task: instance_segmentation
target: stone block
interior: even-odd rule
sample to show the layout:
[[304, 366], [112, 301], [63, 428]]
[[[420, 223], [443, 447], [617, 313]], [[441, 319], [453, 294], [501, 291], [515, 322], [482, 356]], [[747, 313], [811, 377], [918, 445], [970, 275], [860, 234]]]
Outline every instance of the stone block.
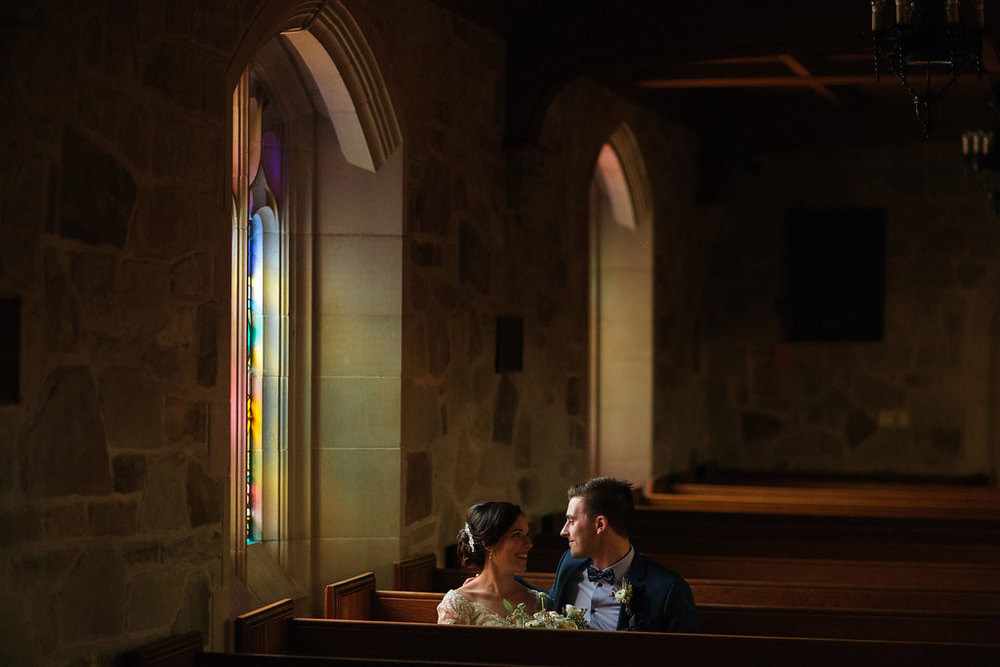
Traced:
[[81, 554], [78, 549], [51, 548], [43, 551], [33, 551], [15, 552], [11, 559], [11, 572], [16, 578], [30, 581], [41, 578], [47, 582], [54, 582], [66, 576], [79, 560]]
[[315, 535], [322, 537], [381, 538], [398, 535], [401, 518], [401, 462], [399, 448], [376, 449], [319, 449], [314, 456], [317, 484], [323, 489], [314, 518], [316, 524]]
[[117, 262], [113, 256], [93, 253], [74, 253], [71, 258], [70, 274], [73, 286], [81, 307], [88, 320], [107, 319], [112, 315], [115, 300], [108, 297], [115, 293], [115, 285]]
[[868, 374], [859, 374], [855, 381], [855, 396], [862, 405], [870, 409], [891, 409], [904, 407], [905, 393], [902, 388], [893, 383]]
[[186, 495], [186, 467], [182, 459], [176, 455], [169, 457], [150, 457], [147, 461], [147, 481], [140, 506], [139, 515], [140, 529], [147, 532], [182, 529], [190, 527], [189, 512]]
[[79, 308], [68, 282], [60, 275], [52, 275], [50, 258], [46, 257], [46, 269], [49, 273], [45, 281], [45, 339], [47, 350], [54, 352], [74, 352], [80, 344], [81, 328]]
[[22, 482], [27, 493], [34, 496], [103, 495], [111, 492], [112, 484], [105, 432], [95, 386], [88, 370], [78, 367], [58, 369], [52, 372], [47, 380], [48, 392], [42, 408], [33, 424], [27, 431], [22, 442]]
[[150, 449], [162, 446], [164, 430], [163, 392], [152, 386], [144, 374], [134, 369], [114, 368], [104, 372], [100, 379], [102, 411], [107, 428], [109, 444], [114, 448], [133, 449]]
[[145, 66], [142, 76], [143, 84], [161, 92], [174, 103], [189, 111], [200, 112], [204, 110], [205, 100], [204, 80], [205, 54], [204, 50], [181, 44], [161, 41], [159, 46], [154, 49], [145, 60]]
[[523, 413], [518, 419], [516, 434], [513, 441], [512, 454], [513, 452], [512, 462], [515, 468], [523, 469], [530, 467], [532, 459], [532, 449], [533, 445], [532, 438], [531, 417]]
[[478, 233], [471, 225], [464, 223], [459, 228], [459, 280], [463, 283], [470, 285], [482, 294], [488, 294], [490, 287], [492, 256], [488, 247], [483, 241]]
[[406, 456], [406, 502], [405, 525], [420, 521], [431, 514], [433, 507], [433, 496], [434, 490], [432, 460], [431, 452], [413, 452]]
[[57, 599], [59, 625], [59, 633], [62, 640], [70, 643], [86, 639], [115, 636], [124, 629], [126, 613], [126, 595], [125, 563], [120, 554], [108, 550], [86, 551], [75, 565]]
[[401, 283], [403, 252], [402, 241], [397, 237], [390, 237], [323, 235], [318, 242], [318, 248], [322, 258], [319, 272], [317, 289], [323, 313], [327, 315], [369, 315], [398, 316], [402, 310]]
[[522, 477], [518, 482], [518, 486], [519, 504], [526, 508], [535, 506], [538, 502], [540, 494], [540, 485], [537, 479], [533, 477]]
[[218, 342], [217, 338], [218, 316], [218, 310], [215, 303], [206, 303], [199, 306], [197, 310], [196, 322], [198, 347], [197, 348], [197, 379], [199, 386], [207, 388], [215, 387], [218, 370]]
[[494, 402], [492, 437], [492, 441], [510, 445], [513, 439], [514, 423], [518, 408], [519, 400], [517, 388], [508, 375], [504, 374], [501, 379]]
[[37, 540], [43, 533], [43, 518], [40, 511], [31, 507], [20, 507], [0, 511], [0, 547], [10, 546], [19, 543]]
[[324, 316], [320, 318], [319, 338], [315, 342], [314, 353], [318, 358], [321, 375], [398, 376], [401, 371], [400, 353], [402, 334], [402, 316], [378, 315], [340, 315], [336, 316]]
[[861, 410], [851, 410], [847, 415], [844, 428], [844, 436], [848, 444], [852, 447], [857, 447], [866, 439], [876, 431], [878, 427], [877, 422], [865, 412]]
[[233, 50], [242, 34], [239, 27], [249, 18], [242, 11], [249, 6], [241, 0], [221, 0], [223, 1], [197, 5], [198, 9], [194, 14], [194, 36], [199, 43], [216, 51], [229, 52]]
[[144, 456], [136, 455], [123, 455], [113, 458], [114, 489], [116, 493], [131, 493], [142, 490], [144, 486], [146, 470], [146, 461]]
[[204, 631], [204, 629], [210, 627], [210, 609], [212, 593], [210, 582], [204, 575], [193, 575], [188, 580], [184, 590], [184, 598], [179, 611], [171, 629], [172, 634], [178, 634], [194, 630]]
[[440, 244], [428, 242], [424, 243], [416, 241], [412, 241], [410, 247], [410, 256], [412, 264], [419, 267], [436, 268], [441, 267], [443, 262], [443, 250]]
[[477, 480], [473, 472], [478, 469], [478, 459], [470, 441], [468, 433], [464, 432], [459, 436], [458, 441], [452, 488], [455, 497], [463, 498], [468, 496]]
[[154, 261], [123, 260], [121, 268], [121, 277], [118, 290], [122, 312], [127, 315], [128, 324], [135, 328], [136, 334], [148, 338], [154, 336], [168, 318], [171, 304], [165, 300], [169, 292], [169, 272], [166, 264]]
[[959, 458], [963, 450], [964, 439], [962, 429], [938, 427], [919, 431], [915, 435], [915, 451], [926, 456], [941, 461], [953, 461]]
[[135, 534], [137, 525], [137, 507], [134, 501], [128, 500], [119, 502], [115, 501], [95, 502], [90, 505], [89, 514], [91, 533], [100, 536], [116, 535], [125, 536]]
[[49, 216], [51, 165], [46, 159], [27, 159], [20, 166], [7, 195], [4, 199], [5, 204], [0, 216], [0, 233], [4, 241], [0, 246], [0, 272], [8, 278], [26, 282], [35, 279], [40, 263], [39, 238]]
[[956, 275], [959, 285], [966, 289], [972, 289], [978, 287], [986, 276], [987, 270], [986, 265], [981, 263], [964, 262], [959, 264], [956, 271]]
[[577, 376], [570, 376], [566, 382], [566, 412], [567, 416], [574, 417], [579, 416], [583, 410], [587, 398], [585, 394], [586, 387], [581, 378]]
[[185, 597], [185, 587], [179, 583], [184, 577], [182, 572], [161, 567], [136, 574], [128, 581], [127, 631], [134, 632], [170, 627], [177, 616]]
[[211, 297], [212, 287], [212, 262], [206, 253], [195, 253], [176, 262], [171, 266], [170, 277], [171, 293], [178, 298], [187, 299], [205, 299]]
[[165, 439], [168, 444], [185, 446], [194, 445], [204, 445], [207, 441], [207, 404], [203, 401], [196, 401], [168, 396], [166, 400], [165, 413]]
[[[154, 258], [175, 259], [190, 255], [200, 250], [200, 239], [199, 218], [196, 207], [192, 205], [190, 193], [179, 187], [162, 187], [146, 194], [141, 200], [135, 215], [134, 230], [129, 245], [142, 255]], [[162, 277], [165, 282], [169, 281], [169, 271], [163, 271]]]
[[130, 542], [122, 547], [122, 553], [123, 557], [128, 564], [136, 564], [155, 563], [161, 561], [161, 548], [159, 542]]
[[783, 425], [782, 421], [773, 416], [753, 411], [746, 410], [741, 413], [741, 431], [743, 439], [746, 442], [769, 440], [775, 437], [781, 432]]
[[76, 503], [69, 505], [60, 505], [48, 507], [45, 512], [45, 530], [47, 537], [56, 538], [85, 535], [88, 531], [88, 519], [87, 506], [82, 503]]
[[[320, 441], [324, 447], [375, 447], [398, 446], [401, 438], [400, 423], [400, 382], [398, 377], [331, 377], [319, 379], [319, 393], [320, 409], [315, 417], [318, 425]], [[438, 417], [437, 399], [430, 395], [430, 402], [421, 401], [420, 415], [414, 415], [415, 419], [429, 420], [433, 423], [432, 436], [436, 436], [441, 429]], [[429, 414], [423, 414], [424, 410], [430, 410]]]
[[186, 484], [187, 500], [191, 526], [196, 527], [211, 523], [218, 523], [222, 517], [222, 508], [224, 504], [223, 488], [219, 481], [209, 476], [201, 465], [195, 462], [188, 463]]
[[427, 351], [426, 368], [432, 377], [439, 378], [443, 377], [451, 361], [451, 348], [449, 327], [447, 321], [439, 317], [431, 317], [427, 323]]
[[[137, 187], [129, 172], [112, 157], [99, 149], [83, 136], [73, 132], [67, 132], [64, 138], [59, 186], [60, 203], [58, 229], [61, 236], [96, 245], [108, 245], [120, 249], [124, 248], [136, 199]], [[102, 193], [96, 198], [95, 193]]]
[[448, 167], [437, 160], [430, 160], [424, 167], [420, 181], [414, 188], [413, 202], [412, 206], [414, 231], [431, 236], [447, 237], [450, 231], [451, 191], [451, 173]]

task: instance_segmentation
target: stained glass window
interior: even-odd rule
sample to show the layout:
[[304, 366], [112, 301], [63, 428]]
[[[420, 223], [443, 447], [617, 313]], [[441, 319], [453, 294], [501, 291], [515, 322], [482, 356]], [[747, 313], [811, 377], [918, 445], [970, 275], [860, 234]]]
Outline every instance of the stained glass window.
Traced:
[[279, 184], [281, 160], [280, 127], [268, 103], [266, 93], [251, 70], [241, 84], [238, 97], [234, 102], [234, 203], [237, 239], [234, 246], [240, 256], [234, 257], [234, 267], [246, 273], [239, 280], [241, 289], [233, 296], [245, 304], [245, 330], [239, 334], [246, 344], [237, 358], [239, 363], [245, 363], [244, 375], [235, 381], [234, 389], [245, 405], [243, 438], [237, 454], [242, 463], [245, 491], [243, 499], [246, 544], [264, 540], [265, 468], [267, 453], [277, 450], [277, 442], [265, 442], [267, 437], [276, 438], [277, 429], [268, 427], [268, 423], [278, 418], [275, 397], [268, 395], [277, 385], [268, 381], [268, 373], [274, 376], [280, 343], [274, 336], [275, 328], [266, 326], [269, 319], [280, 315], [279, 292], [274, 286], [281, 272], [267, 265], [282, 256], [271, 247], [279, 242], [278, 204], [275, 184]]

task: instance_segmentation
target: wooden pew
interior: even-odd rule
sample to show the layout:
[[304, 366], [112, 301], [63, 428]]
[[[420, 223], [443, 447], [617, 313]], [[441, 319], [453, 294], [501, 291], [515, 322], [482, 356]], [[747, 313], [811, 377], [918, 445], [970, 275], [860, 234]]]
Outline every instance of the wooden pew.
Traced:
[[1000, 519], [1000, 491], [992, 487], [981, 487], [865, 482], [784, 485], [710, 484], [664, 483], [654, 478], [648, 481], [642, 493], [642, 500], [647, 505], [675, 510], [711, 512], [768, 513], [898, 518], [987, 519], [995, 521]]
[[[806, 637], [988, 643], [1000, 637], [1000, 610], [992, 613], [979, 610], [916, 610], [866, 609], [773, 605], [757, 600], [749, 604], [729, 603], [703, 603], [697, 602], [703, 631], [714, 634], [761, 635], [792, 637]], [[329, 585], [326, 590], [325, 618], [428, 623], [436, 623], [436, 609], [443, 593], [377, 590], [373, 573], [366, 573], [356, 577]]]
[[[737, 581], [810, 583], [886, 589], [903, 589], [937, 591], [973, 591], [1000, 593], [1000, 564], [838, 560], [814, 558], [784, 558], [692, 555], [680, 553], [655, 553], [639, 548], [647, 556], [680, 574], [687, 580], [702, 579]], [[562, 552], [533, 549], [529, 554], [529, 570], [534, 571], [554, 571]]]
[[[759, 581], [687, 578], [697, 604], [757, 605], [785, 608], [850, 609], [878, 609], [882, 610], [1000, 612], [1000, 592], [973, 590], [950, 590], [919, 588], [889, 588], [869, 585], [853, 586], [846, 583], [817, 583], [786, 581]], [[442, 593], [461, 586], [470, 573], [465, 569], [436, 568], [433, 554], [404, 559], [394, 564], [393, 590], [429, 591]], [[520, 576], [529, 583], [543, 590], [550, 590], [554, 582], [554, 574], [546, 572], [527, 572]]]
[[123, 653], [119, 658], [117, 664], [123, 667], [186, 667], [192, 664], [197, 654], [202, 652], [204, 644], [203, 638], [199, 630], [190, 632], [161, 639]]
[[[1000, 522], [981, 520], [904, 519], [713, 512], [685, 512], [638, 507], [629, 533], [633, 543], [644, 553], [678, 553], [691, 555], [805, 558], [844, 560], [937, 562], [948, 563], [1000, 563]], [[566, 547], [566, 540], [559, 536], [562, 516], [550, 515], [541, 520], [540, 530], [532, 536], [534, 546], [530, 570], [550, 569]], [[445, 565], [454, 566], [451, 549], [445, 551]], [[538, 560], [541, 553], [549, 554], [549, 561]]]
[[[454, 662], [464, 664], [556, 665], [617, 664], [632, 662], [639, 656], [649, 663], [670, 655], [671, 664], [684, 665], [743, 664], [840, 666], [846, 664], [897, 664], [915, 667], [946, 664], [994, 664], [1000, 653], [999, 644], [912, 642], [693, 634], [627, 633], [589, 631], [550, 631], [378, 621], [292, 618], [290, 605], [284, 617], [267, 610], [264, 623], [255, 623], [251, 613], [240, 618], [253, 624], [254, 631], [275, 642], [269, 646], [241, 632], [242, 636], [256, 646], [264, 645], [269, 654], [324, 656], [351, 659]], [[275, 624], [283, 626], [278, 631], [266, 626]]]

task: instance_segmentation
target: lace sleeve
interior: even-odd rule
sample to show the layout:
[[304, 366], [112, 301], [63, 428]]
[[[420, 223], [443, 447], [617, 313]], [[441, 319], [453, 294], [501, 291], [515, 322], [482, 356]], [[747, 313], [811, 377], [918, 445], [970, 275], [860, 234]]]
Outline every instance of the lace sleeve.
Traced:
[[459, 599], [454, 590], [449, 590], [445, 595], [437, 607], [438, 619], [437, 624], [467, 624], [467, 620], [463, 620], [455, 608], [455, 602]]

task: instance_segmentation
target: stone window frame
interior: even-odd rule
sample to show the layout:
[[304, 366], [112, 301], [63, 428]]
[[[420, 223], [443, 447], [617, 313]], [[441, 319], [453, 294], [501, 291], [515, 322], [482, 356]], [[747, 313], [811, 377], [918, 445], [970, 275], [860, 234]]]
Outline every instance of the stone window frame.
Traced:
[[[310, 484], [316, 483], [309, 466], [314, 403], [312, 337], [319, 335], [312, 319], [323, 315], [312, 311], [313, 261], [308, 250], [296, 247], [296, 236], [312, 223], [313, 190], [319, 186], [309, 146], [313, 134], [312, 121], [303, 118], [301, 111], [306, 105], [330, 119], [346, 161], [369, 172], [375, 172], [401, 147], [402, 135], [387, 89], [373, 54], [358, 25], [338, 2], [270, 3], [248, 31], [237, 52], [227, 79], [237, 93], [247, 67], [254, 67], [269, 84], [268, 89], [292, 120], [295, 155], [285, 162], [298, 170], [284, 201], [278, 217], [283, 226], [275, 232], [280, 248], [280, 315], [283, 322], [272, 339], [278, 347], [273, 352], [280, 360], [282, 394], [276, 407], [281, 416], [277, 443], [266, 472], [264, 541], [275, 548], [248, 561], [248, 553], [263, 553], [255, 546], [247, 547], [241, 520], [246, 510], [243, 479], [246, 462], [245, 403], [238, 398], [245, 395], [246, 341], [245, 280], [232, 280], [230, 455], [230, 485], [229, 540], [232, 547], [234, 573], [258, 599], [274, 596], [256, 589], [247, 574], [260, 571], [262, 561], [287, 571], [290, 564], [288, 541], [292, 535], [309, 537], [312, 528]], [[232, 277], [245, 276], [246, 262], [246, 211], [236, 208], [233, 218]], [[234, 146], [247, 128], [234, 107]], [[282, 594], [303, 592], [292, 582]]]

